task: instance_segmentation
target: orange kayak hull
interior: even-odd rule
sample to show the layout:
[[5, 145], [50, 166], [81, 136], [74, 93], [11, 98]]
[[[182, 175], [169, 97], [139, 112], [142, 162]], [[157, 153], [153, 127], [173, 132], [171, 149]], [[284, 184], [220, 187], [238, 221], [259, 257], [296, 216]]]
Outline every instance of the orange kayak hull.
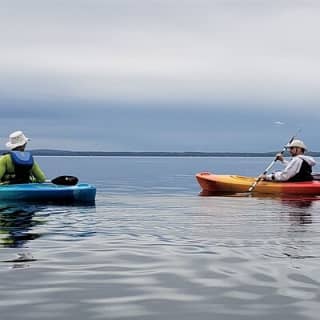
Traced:
[[[201, 187], [203, 192], [210, 194], [221, 194], [225, 193], [228, 194], [248, 192], [249, 188], [254, 182], [256, 178], [236, 175], [218, 175], [208, 172], [203, 172], [196, 174], [196, 178]], [[281, 195], [279, 194], [296, 195], [320, 195], [320, 181], [294, 182], [283, 182], [261, 181], [255, 186], [254, 193], [268, 194]]]

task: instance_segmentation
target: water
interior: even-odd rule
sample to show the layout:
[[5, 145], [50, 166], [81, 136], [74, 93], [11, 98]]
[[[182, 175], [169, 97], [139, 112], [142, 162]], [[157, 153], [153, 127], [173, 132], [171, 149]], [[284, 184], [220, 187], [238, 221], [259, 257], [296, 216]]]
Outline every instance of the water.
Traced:
[[210, 171], [248, 175], [258, 175], [269, 163], [271, 159], [261, 158], [60, 158], [41, 157], [37, 159], [50, 177], [66, 174], [76, 175], [83, 181], [94, 183], [98, 187], [96, 206], [10, 205], [2, 203], [0, 209], [0, 303], [1, 319], [181, 319], [318, 319], [320, 295], [319, 277], [320, 243], [320, 201], [285, 201], [280, 199], [240, 197], [198, 197], [200, 189], [194, 178], [195, 172]]

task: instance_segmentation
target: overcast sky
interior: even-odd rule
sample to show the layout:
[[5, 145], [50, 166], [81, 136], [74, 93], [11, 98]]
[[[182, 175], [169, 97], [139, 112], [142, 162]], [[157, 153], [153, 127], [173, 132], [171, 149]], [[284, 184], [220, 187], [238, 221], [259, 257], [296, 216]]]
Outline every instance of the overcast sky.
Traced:
[[301, 136], [313, 151], [320, 151], [319, 137], [320, 69], [320, 43], [317, 38], [320, 27], [320, 2], [303, 0], [209, 0], [27, 0], [0, 0], [0, 70], [1, 146], [5, 143], [10, 132], [19, 129], [32, 138], [29, 148], [118, 151], [260, 151], [278, 150], [301, 127]]

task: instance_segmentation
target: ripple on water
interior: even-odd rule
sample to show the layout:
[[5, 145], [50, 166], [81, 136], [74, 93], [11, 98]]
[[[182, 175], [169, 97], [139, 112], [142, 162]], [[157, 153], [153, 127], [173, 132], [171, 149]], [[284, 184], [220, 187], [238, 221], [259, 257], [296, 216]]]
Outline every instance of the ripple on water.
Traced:
[[[195, 319], [285, 319], [316, 319], [319, 299], [319, 260], [320, 254], [318, 204], [303, 209], [290, 206], [274, 199], [199, 197], [192, 197], [185, 195], [106, 195], [99, 195], [96, 207], [40, 207], [21, 223], [17, 217], [7, 215], [2, 221], [2, 240], [10, 235], [15, 245], [2, 245], [0, 270], [2, 274], [0, 307], [4, 318], [19, 319], [54, 319], [67, 315], [71, 319]], [[19, 237], [27, 234], [38, 234], [37, 238]], [[18, 262], [19, 255], [29, 258]]]

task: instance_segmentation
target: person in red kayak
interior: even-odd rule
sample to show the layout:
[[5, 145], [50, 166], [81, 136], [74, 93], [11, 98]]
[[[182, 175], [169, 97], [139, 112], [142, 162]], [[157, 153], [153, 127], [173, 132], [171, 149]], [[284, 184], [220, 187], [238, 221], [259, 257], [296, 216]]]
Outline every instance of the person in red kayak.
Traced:
[[296, 139], [289, 143], [286, 147], [289, 151], [292, 157], [291, 161], [285, 160], [282, 154], [277, 154], [276, 159], [283, 163], [286, 167], [283, 171], [279, 171], [264, 175], [260, 176], [262, 180], [273, 181], [283, 181], [294, 182], [309, 181], [313, 180], [312, 172], [312, 168], [316, 163], [314, 159], [310, 156], [303, 155], [307, 149], [307, 148], [303, 141]]
[[34, 160], [31, 152], [25, 151], [26, 144], [30, 139], [25, 136], [22, 131], [16, 131], [9, 135], [9, 140], [6, 144], [6, 146], [10, 151], [0, 157], [0, 183], [8, 183], [10, 184], [36, 182], [45, 182], [46, 178], [45, 175], [38, 165]]

